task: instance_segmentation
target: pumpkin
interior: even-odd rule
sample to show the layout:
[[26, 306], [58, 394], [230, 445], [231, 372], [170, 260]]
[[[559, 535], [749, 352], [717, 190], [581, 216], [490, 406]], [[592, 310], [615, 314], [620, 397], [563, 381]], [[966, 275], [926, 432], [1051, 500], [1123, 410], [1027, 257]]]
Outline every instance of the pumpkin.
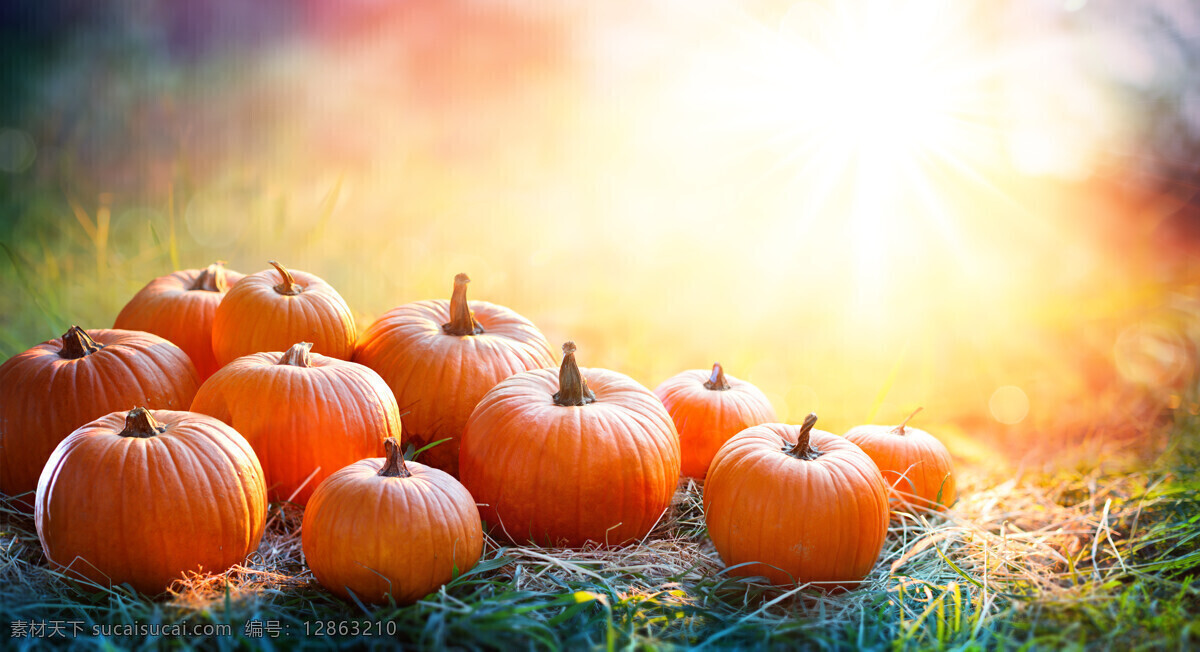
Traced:
[[173, 342], [185, 351], [191, 359], [202, 382], [219, 368], [212, 347], [212, 329], [216, 309], [231, 285], [237, 283], [244, 275], [225, 270], [222, 262], [217, 262], [204, 269], [190, 269], [178, 271], [155, 279], [148, 284], [129, 301], [117, 316], [114, 328], [150, 332]]
[[765, 395], [754, 385], [725, 374], [720, 363], [714, 363], [711, 373], [703, 370], [688, 370], [671, 377], [658, 386], [655, 391], [672, 417], [679, 434], [682, 457], [681, 475], [703, 480], [715, 453], [724, 442], [745, 428], [777, 420], [773, 407]]
[[310, 341], [316, 353], [348, 361], [353, 353], [356, 336], [354, 320], [348, 305], [330, 285], [315, 275], [300, 271], [288, 270], [275, 261], [268, 261], [276, 270], [267, 270], [246, 276], [231, 288], [216, 310], [212, 332], [212, 347], [218, 365], [223, 366], [242, 356], [260, 352], [282, 351], [298, 341]]
[[253, 446], [263, 467], [272, 498], [304, 505], [321, 481], [339, 469], [363, 458], [380, 456], [384, 439], [402, 435], [396, 400], [382, 379], [366, 366], [310, 352], [312, 344], [301, 341], [284, 352], [257, 353], [237, 359], [214, 374], [200, 387], [190, 409], [215, 417], [237, 429]]
[[907, 425], [922, 408], [918, 408], [898, 426], [863, 425], [851, 429], [844, 435], [846, 439], [856, 444], [874, 460], [891, 488], [891, 500], [894, 507], [907, 511], [936, 509], [940, 510], [953, 503], [956, 497], [956, 483], [950, 453], [940, 440], [927, 432]]
[[79, 428], [57, 446], [40, 477], [36, 495], [35, 524], [42, 548], [51, 565], [74, 577], [103, 585], [128, 583], [142, 593], [157, 594], [189, 571], [223, 572], [257, 549], [264, 530], [267, 504], [262, 470], [249, 443], [234, 430], [216, 419], [184, 411], [150, 410], [139, 407], [127, 412], [113, 412]]
[[703, 502], [708, 533], [731, 575], [764, 577], [774, 584], [822, 583], [831, 588], [852, 588], [870, 572], [882, 549], [889, 517], [886, 485], [876, 465], [861, 449], [839, 436], [813, 429], [818, 417], [811, 413], [802, 425], [768, 424], [748, 428], [726, 442], [715, 456], [704, 487]]
[[399, 441], [391, 437], [385, 441], [386, 458], [364, 459], [337, 471], [319, 485], [305, 511], [302, 528], [302, 546], [307, 563], [318, 582], [340, 597], [378, 603], [391, 598], [398, 604], [411, 604], [476, 565], [482, 551], [483, 537], [479, 513], [471, 494], [455, 479], [441, 470], [414, 462], [406, 464]]
[[460, 466], [463, 482], [480, 504], [482, 516], [510, 541], [578, 547], [590, 542], [616, 546], [645, 536], [669, 507], [678, 482], [680, 463], [679, 439], [669, 414], [654, 394], [624, 374], [602, 369], [580, 369], [575, 361], [575, 343], [567, 342], [563, 348], [564, 357], [560, 370], [538, 369], [513, 375], [488, 392], [468, 420], [462, 444]]
[[393, 390], [401, 409], [406, 436], [419, 448], [442, 441], [421, 454], [421, 461], [457, 476], [460, 443], [465, 424], [481, 398], [500, 381], [518, 372], [555, 365], [549, 343], [530, 321], [506, 307], [480, 301], [467, 301], [467, 274], [456, 275], [451, 300], [427, 300], [406, 304], [386, 312], [362, 334], [352, 359], [376, 370]]
[[39, 474], [56, 445], [77, 428], [115, 410], [127, 410], [134, 404], [156, 409], [187, 409], [200, 383], [193, 365], [185, 351], [157, 335], [135, 331], [98, 329], [85, 331], [73, 325], [60, 339], [47, 341], [13, 357], [0, 366], [0, 491], [12, 497], [19, 509], [31, 511]]

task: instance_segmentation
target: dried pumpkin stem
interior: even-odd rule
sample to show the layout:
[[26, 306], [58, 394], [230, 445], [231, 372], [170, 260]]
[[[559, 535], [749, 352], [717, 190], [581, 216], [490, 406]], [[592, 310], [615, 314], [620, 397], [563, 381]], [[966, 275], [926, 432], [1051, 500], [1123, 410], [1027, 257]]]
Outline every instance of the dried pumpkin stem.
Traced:
[[564, 356], [559, 375], [560, 389], [553, 396], [554, 404], [561, 406], [582, 406], [596, 401], [595, 395], [589, 388], [579, 369], [574, 355], [577, 348], [573, 341], [567, 341], [562, 347]]
[[709, 390], [721, 391], [731, 389], [731, 386], [725, 376], [722, 366], [717, 361], [714, 365], [709, 379], [704, 383], [704, 387]]
[[467, 296], [467, 284], [471, 281], [465, 273], [460, 273], [455, 276], [453, 290], [449, 308], [451, 320], [441, 326], [446, 334], [457, 336], [466, 336], [482, 334], [484, 330], [480, 324], [475, 320], [473, 311], [469, 307]]
[[798, 459], [809, 460], [814, 459], [820, 455], [820, 451], [810, 445], [811, 432], [818, 419], [816, 413], [810, 413], [805, 419], [803, 423], [795, 445], [787, 452]]
[[288, 349], [282, 356], [278, 364], [294, 366], [304, 368], [308, 368], [312, 367], [310, 354], [313, 344], [306, 342], [299, 342]]
[[301, 293], [303, 289], [300, 285], [296, 283], [290, 271], [274, 260], [268, 261], [280, 274], [283, 280], [280, 284], [274, 286], [274, 290], [279, 293], [285, 295], [297, 295]]
[[163, 425], [156, 421], [149, 410], [143, 407], [137, 407], [127, 413], [124, 429], [118, 435], [124, 437], [150, 438], [161, 434], [167, 430], [167, 426]]
[[95, 342], [83, 329], [76, 325], [72, 325], [65, 334], [61, 337], [62, 345], [59, 355], [65, 359], [78, 359], [94, 353], [102, 349], [104, 345]]
[[388, 437], [384, 442], [386, 454], [386, 460], [377, 475], [384, 477], [409, 477], [413, 474], [407, 469], [404, 458], [402, 448], [399, 441], [393, 437]]
[[896, 434], [904, 435], [906, 426], [913, 417], [923, 410], [923, 407], [918, 407], [915, 411], [910, 414], [895, 430]]
[[229, 290], [224, 268], [224, 261], [217, 261], [210, 265], [199, 274], [189, 290], [210, 291], [223, 293]]

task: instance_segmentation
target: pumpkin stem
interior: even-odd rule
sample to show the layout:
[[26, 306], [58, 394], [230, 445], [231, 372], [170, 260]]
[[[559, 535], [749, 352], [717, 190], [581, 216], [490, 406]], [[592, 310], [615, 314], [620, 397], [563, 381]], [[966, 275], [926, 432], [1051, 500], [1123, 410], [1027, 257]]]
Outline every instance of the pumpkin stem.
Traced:
[[564, 356], [559, 375], [560, 389], [553, 396], [554, 404], [561, 406], [582, 406], [596, 401], [595, 395], [589, 388], [579, 369], [574, 356], [577, 347], [573, 341], [564, 342], [562, 349]]
[[210, 291], [223, 293], [228, 290], [228, 284], [225, 276], [224, 261], [217, 261], [210, 265], [199, 274], [195, 281], [189, 289], [191, 290]]
[[149, 410], [143, 407], [136, 407], [127, 413], [124, 429], [118, 435], [124, 437], [148, 438], [156, 436], [166, 431], [167, 427], [156, 421]]
[[913, 417], [923, 410], [923, 407], [918, 407], [915, 411], [910, 414], [895, 430], [896, 434], [904, 435], [906, 426]]
[[401, 445], [399, 441], [394, 437], [387, 437], [384, 442], [386, 454], [386, 460], [377, 475], [383, 477], [409, 477], [412, 475], [406, 466]]
[[446, 334], [458, 336], [478, 335], [484, 332], [483, 328], [474, 318], [474, 313], [469, 307], [467, 299], [467, 284], [471, 281], [465, 273], [460, 273], [455, 276], [452, 296], [450, 300], [450, 310], [451, 320], [441, 326]]
[[310, 352], [313, 344], [306, 342], [299, 342], [288, 349], [282, 356], [278, 364], [283, 365], [289, 365], [304, 368], [309, 368], [312, 366]]
[[274, 290], [279, 293], [285, 295], [296, 295], [301, 293], [303, 289], [300, 285], [296, 283], [290, 271], [274, 260], [268, 261], [280, 274], [283, 280], [280, 284], [274, 286]]
[[805, 419], [802, 425], [796, 443], [788, 452], [791, 456], [804, 460], [811, 460], [815, 459], [820, 455], [820, 451], [810, 445], [811, 431], [817, 422], [818, 418], [815, 413], [810, 413]]
[[61, 337], [62, 345], [59, 355], [65, 359], [78, 359], [99, 351], [104, 345], [95, 342], [83, 329], [76, 325], [72, 325], [65, 334]]
[[722, 366], [717, 361], [714, 365], [709, 379], [704, 383], [704, 387], [709, 390], [714, 390], [719, 391], [731, 389], [731, 386], [725, 376]]

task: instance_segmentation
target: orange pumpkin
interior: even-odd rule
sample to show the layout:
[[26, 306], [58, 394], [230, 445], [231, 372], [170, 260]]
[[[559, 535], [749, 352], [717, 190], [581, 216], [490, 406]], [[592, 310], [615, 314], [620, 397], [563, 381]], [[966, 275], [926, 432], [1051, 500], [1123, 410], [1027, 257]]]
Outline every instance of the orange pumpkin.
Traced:
[[212, 350], [212, 329], [216, 309], [230, 286], [241, 280], [243, 274], [225, 270], [223, 262], [217, 262], [204, 269], [189, 269], [174, 272], [151, 281], [130, 300], [116, 318], [114, 328], [150, 332], [165, 338], [179, 346], [190, 356], [202, 382], [219, 368]]
[[481, 398], [500, 381], [517, 372], [555, 365], [548, 342], [531, 322], [506, 307], [480, 301], [467, 301], [466, 289], [470, 279], [464, 274], [456, 275], [451, 301], [433, 300], [410, 303], [388, 311], [363, 333], [352, 359], [377, 371], [392, 389], [400, 405], [406, 435], [418, 448], [447, 439], [421, 454], [421, 461], [458, 476], [459, 447], [465, 424]]
[[617, 546], [645, 536], [668, 508], [678, 483], [680, 459], [678, 436], [668, 413], [654, 394], [626, 375], [603, 369], [579, 369], [575, 360], [575, 344], [566, 342], [561, 370], [541, 369], [516, 374], [496, 385], [481, 401], [468, 422], [461, 451], [462, 481], [479, 503], [484, 519], [495, 526], [497, 532], [513, 541], [579, 547], [590, 541]]
[[401, 425], [395, 400], [382, 378], [365, 366], [309, 352], [312, 345], [302, 341], [284, 352], [259, 353], [239, 358], [214, 374], [200, 387], [190, 409], [216, 417], [240, 431], [252, 445], [262, 464], [272, 498], [304, 505], [321, 481], [339, 469], [358, 460], [380, 455], [384, 439], [401, 435]]
[[199, 383], [193, 364], [183, 350], [159, 336], [137, 331], [95, 329], [86, 331], [74, 325], [60, 339], [46, 341], [0, 364], [0, 491], [14, 497], [17, 507], [31, 511], [38, 477], [55, 446], [78, 427], [116, 410], [126, 410], [133, 405], [144, 405], [154, 409], [187, 409]]
[[242, 356], [260, 352], [281, 351], [299, 341], [310, 341], [316, 353], [348, 361], [353, 353], [356, 335], [354, 320], [348, 305], [330, 285], [315, 275], [300, 271], [288, 270], [275, 261], [268, 261], [276, 270], [267, 270], [246, 276], [232, 287], [218, 306], [213, 323], [212, 346], [218, 365], [223, 366]]
[[843, 436], [864, 450], [876, 463], [891, 488], [891, 500], [894, 507], [905, 510], [940, 510], [953, 503], [956, 497], [956, 485], [952, 459], [948, 450], [937, 438], [925, 431], [906, 425], [922, 408], [918, 408], [897, 427], [866, 425], [853, 428]]
[[318, 582], [340, 597], [380, 603], [391, 597], [397, 604], [411, 604], [475, 566], [482, 552], [483, 539], [479, 512], [471, 495], [456, 479], [437, 469], [413, 462], [405, 464], [399, 441], [391, 437], [385, 441], [386, 458], [365, 459], [337, 471], [318, 487], [305, 511], [302, 529], [302, 547], [308, 564]]
[[37, 487], [35, 522], [44, 553], [54, 567], [66, 568], [68, 575], [105, 585], [127, 583], [143, 593], [158, 594], [189, 571], [222, 572], [256, 550], [264, 530], [267, 504], [262, 471], [249, 444], [237, 432], [213, 418], [180, 411], [149, 411], [140, 407], [128, 412], [113, 412], [76, 430], [58, 445], [42, 473]]
[[703, 501], [708, 532], [730, 575], [763, 576], [775, 584], [821, 583], [829, 587], [852, 588], [867, 575], [879, 557], [887, 530], [888, 516], [887, 488], [877, 467], [862, 450], [839, 436], [813, 429], [818, 417], [810, 413], [802, 426], [768, 424], [747, 428], [724, 444], [716, 455], [705, 483]]
[[724, 442], [747, 427], [777, 421], [776, 415], [767, 397], [754, 385], [725, 374], [720, 363], [714, 363], [711, 373], [701, 370], [684, 371], [664, 381], [655, 391], [672, 417], [679, 434], [682, 457], [681, 475], [700, 479], [704, 478], [714, 455]]

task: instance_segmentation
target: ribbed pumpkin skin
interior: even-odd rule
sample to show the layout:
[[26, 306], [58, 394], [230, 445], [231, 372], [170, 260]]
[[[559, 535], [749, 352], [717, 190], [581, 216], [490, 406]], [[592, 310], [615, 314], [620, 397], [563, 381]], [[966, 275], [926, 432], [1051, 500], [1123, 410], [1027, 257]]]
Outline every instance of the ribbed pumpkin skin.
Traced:
[[413, 462], [406, 463], [411, 477], [382, 477], [377, 474], [385, 458], [365, 459], [334, 473], [317, 488], [305, 511], [302, 530], [302, 544], [306, 560], [318, 582], [337, 595], [350, 600], [350, 590], [362, 601], [384, 603], [389, 592], [398, 604], [411, 604], [453, 579], [455, 568], [460, 574], [474, 567], [482, 552], [483, 539], [479, 513], [471, 495], [456, 479], [437, 469]]
[[899, 509], [943, 509], [954, 502], [956, 495], [956, 485], [950, 453], [940, 441], [925, 431], [908, 426], [904, 427], [904, 434], [898, 434], [895, 427], [872, 425], [853, 427], [844, 437], [857, 445], [872, 458], [880, 469], [885, 480], [892, 489], [890, 493], [893, 506]]
[[408, 439], [418, 447], [444, 439], [451, 439], [424, 452], [417, 459], [458, 477], [459, 451], [464, 428], [474, 408], [488, 391], [501, 381], [515, 373], [555, 365], [554, 357], [545, 338], [531, 322], [508, 308], [482, 301], [470, 301], [469, 306], [484, 332], [478, 335], [457, 336], [444, 333], [441, 326], [450, 320], [450, 301], [428, 300], [407, 304], [388, 311], [369, 327], [360, 338], [353, 359], [373, 369], [382, 376], [397, 398]]
[[[221, 369], [200, 387], [191, 410], [218, 418], [238, 430], [252, 445], [263, 467], [271, 498], [304, 506], [322, 480], [353, 462], [382, 454], [386, 437], [401, 438], [401, 425], [394, 397], [378, 375], [362, 365], [312, 353], [308, 368], [279, 363], [284, 353], [272, 352], [243, 356]], [[305, 481], [319, 466], [320, 470], [311, 480]]]
[[778, 421], [775, 412], [767, 397], [754, 385], [728, 375], [724, 376], [730, 386], [729, 390], [707, 389], [704, 384], [710, 377], [710, 372], [703, 370], [688, 370], [671, 377], [658, 386], [655, 392], [669, 412], [679, 433], [682, 458], [680, 475], [700, 479], [704, 478], [714, 456], [724, 442], [748, 427]]
[[[149, 332], [160, 336], [174, 343], [186, 352], [195, 366], [201, 382], [211, 376], [219, 367], [212, 349], [212, 330], [216, 310], [226, 292], [191, 289], [205, 269], [188, 269], [174, 272], [151, 281], [130, 300], [116, 318], [114, 328]], [[225, 270], [225, 281], [231, 286], [243, 278], [241, 273]]]
[[146, 438], [120, 436], [127, 412], [113, 412], [76, 430], [56, 448], [39, 481], [34, 517], [44, 553], [51, 561], [101, 585], [129, 583], [140, 592], [156, 595], [187, 571], [221, 572], [242, 561], [258, 547], [265, 525], [267, 503], [262, 471], [249, 444], [237, 432], [213, 418], [188, 412], [152, 410], [153, 417], [168, 429], [160, 435]]
[[242, 356], [261, 352], [282, 351], [299, 341], [311, 342], [315, 353], [344, 360], [351, 359], [356, 339], [356, 331], [352, 313], [344, 300], [331, 286], [316, 275], [301, 271], [289, 270], [295, 282], [304, 289], [297, 295], [280, 294], [274, 287], [281, 283], [281, 274], [274, 269], [247, 275], [231, 288], [219, 305], [213, 323], [212, 346], [218, 365], [223, 366]]
[[797, 459], [785, 451], [796, 443], [801, 426], [766, 424], [744, 430], [721, 447], [712, 463], [704, 489], [705, 516], [709, 534], [726, 567], [756, 561], [727, 572], [742, 576], [763, 576], [776, 585], [826, 581], [835, 587], [852, 588], [870, 572], [882, 549], [889, 516], [886, 484], [872, 460], [855, 445], [838, 436], [813, 429], [810, 441], [822, 454], [813, 461]]
[[61, 356], [62, 339], [47, 341], [9, 359], [0, 368], [0, 490], [11, 496], [27, 494], [13, 503], [32, 512], [34, 491], [43, 467], [56, 445], [78, 427], [116, 410], [127, 410], [136, 405], [157, 409], [186, 409], [190, 404], [199, 384], [194, 366], [183, 350], [159, 336], [137, 331], [94, 329], [85, 332], [104, 348], [78, 359], [66, 359]]
[[678, 436], [668, 413], [654, 394], [629, 377], [607, 369], [580, 369], [597, 402], [588, 405], [564, 407], [554, 404], [552, 396], [559, 388], [557, 370], [541, 369], [516, 374], [497, 385], [483, 398], [467, 423], [461, 454], [462, 481], [480, 505], [481, 516], [514, 542], [579, 547], [589, 541], [616, 546], [645, 536], [669, 506], [678, 482], [680, 458]]

